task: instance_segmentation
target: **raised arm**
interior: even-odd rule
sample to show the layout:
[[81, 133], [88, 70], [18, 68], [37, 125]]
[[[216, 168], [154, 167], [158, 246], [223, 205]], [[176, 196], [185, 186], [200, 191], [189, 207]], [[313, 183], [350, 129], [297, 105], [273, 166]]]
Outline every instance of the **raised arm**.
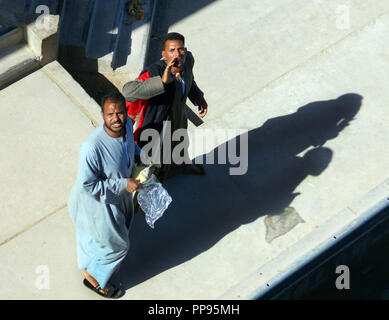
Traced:
[[165, 92], [165, 89], [162, 80], [160, 76], [156, 76], [147, 79], [143, 81], [141, 79], [137, 79], [126, 83], [123, 87], [122, 92], [127, 101], [132, 102], [140, 99], [143, 100], [147, 100], [153, 97], [161, 94]]

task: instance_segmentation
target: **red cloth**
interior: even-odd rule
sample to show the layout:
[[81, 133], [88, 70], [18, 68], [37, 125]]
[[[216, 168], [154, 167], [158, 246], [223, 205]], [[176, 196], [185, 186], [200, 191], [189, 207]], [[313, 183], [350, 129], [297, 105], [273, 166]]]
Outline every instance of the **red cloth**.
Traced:
[[[140, 112], [140, 117], [138, 125], [134, 132], [134, 142], [138, 142], [140, 134], [140, 128], [141, 128], [148, 105], [148, 100], [144, 100], [140, 99], [138, 101], [132, 102], [126, 101], [126, 105], [127, 113], [129, 117], [136, 121], [137, 118]], [[150, 78], [150, 74], [147, 70], [146, 72], [142, 73], [137, 79], [144, 81]]]

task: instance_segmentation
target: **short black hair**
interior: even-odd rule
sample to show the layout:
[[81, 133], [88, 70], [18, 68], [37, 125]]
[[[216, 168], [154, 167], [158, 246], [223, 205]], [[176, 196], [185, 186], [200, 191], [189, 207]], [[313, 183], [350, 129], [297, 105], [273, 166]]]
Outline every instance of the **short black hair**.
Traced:
[[162, 46], [163, 44], [163, 50], [165, 47], [166, 41], [171, 40], [178, 40], [182, 41], [185, 46], [185, 38], [182, 34], [175, 32], [171, 32], [167, 34], [163, 40]]
[[107, 100], [110, 100], [116, 102], [121, 102], [122, 105], [125, 110], [126, 102], [126, 101], [124, 97], [121, 93], [116, 91], [112, 91], [103, 96], [101, 100], [101, 106], [100, 104], [101, 110], [103, 113], [104, 111], [104, 105]]

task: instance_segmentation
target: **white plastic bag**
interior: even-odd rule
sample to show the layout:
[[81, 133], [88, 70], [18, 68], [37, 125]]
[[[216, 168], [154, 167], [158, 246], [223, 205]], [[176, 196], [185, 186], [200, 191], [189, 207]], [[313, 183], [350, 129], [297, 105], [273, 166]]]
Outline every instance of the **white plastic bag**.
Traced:
[[154, 228], [154, 223], [161, 217], [168, 207], [172, 201], [172, 199], [166, 190], [158, 181], [153, 174], [150, 179], [144, 183], [142, 188], [138, 190], [138, 194], [137, 198], [139, 205], [144, 212], [146, 221], [148, 225], [152, 228]]

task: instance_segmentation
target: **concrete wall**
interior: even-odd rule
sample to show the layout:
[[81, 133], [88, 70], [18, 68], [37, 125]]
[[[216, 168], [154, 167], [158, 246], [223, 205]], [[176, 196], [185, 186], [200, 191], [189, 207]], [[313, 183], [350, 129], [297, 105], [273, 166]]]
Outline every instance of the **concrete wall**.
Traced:
[[[0, 0], [0, 20], [5, 21], [7, 16], [7, 23], [3, 23], [5, 32], [5, 26], [28, 24], [35, 20], [44, 13], [56, 14], [60, 14], [59, 33], [59, 45], [63, 47], [75, 47], [75, 53], [73, 53], [74, 62], [80, 68], [92, 72], [96, 71], [107, 74], [122, 73], [130, 73], [136, 76], [143, 67], [148, 43], [151, 18], [154, 4], [154, 0], [143, 0], [141, 6], [144, 12], [144, 19], [127, 24], [131, 16], [125, 11], [127, 0], [66, 0], [17, 0], [11, 3], [5, 0]], [[97, 68], [90, 69], [88, 64], [79, 63], [84, 59], [95, 59], [97, 63]], [[83, 53], [77, 56], [78, 51]]]
[[144, 57], [148, 42], [149, 26], [151, 19], [154, 0], [142, 0], [142, 7], [145, 13], [144, 20], [137, 21], [129, 25], [124, 22], [130, 19], [130, 15], [125, 11], [125, 5], [128, 0], [110, 0], [112, 1], [98, 0], [94, 1], [88, 0], [70, 0], [65, 2], [61, 13], [60, 32], [60, 46], [76, 46], [85, 48], [85, 54], [86, 58], [98, 59], [98, 71], [104, 73], [109, 73], [120, 67], [122, 72], [129, 72], [135, 69], [135, 72], [143, 68]]

